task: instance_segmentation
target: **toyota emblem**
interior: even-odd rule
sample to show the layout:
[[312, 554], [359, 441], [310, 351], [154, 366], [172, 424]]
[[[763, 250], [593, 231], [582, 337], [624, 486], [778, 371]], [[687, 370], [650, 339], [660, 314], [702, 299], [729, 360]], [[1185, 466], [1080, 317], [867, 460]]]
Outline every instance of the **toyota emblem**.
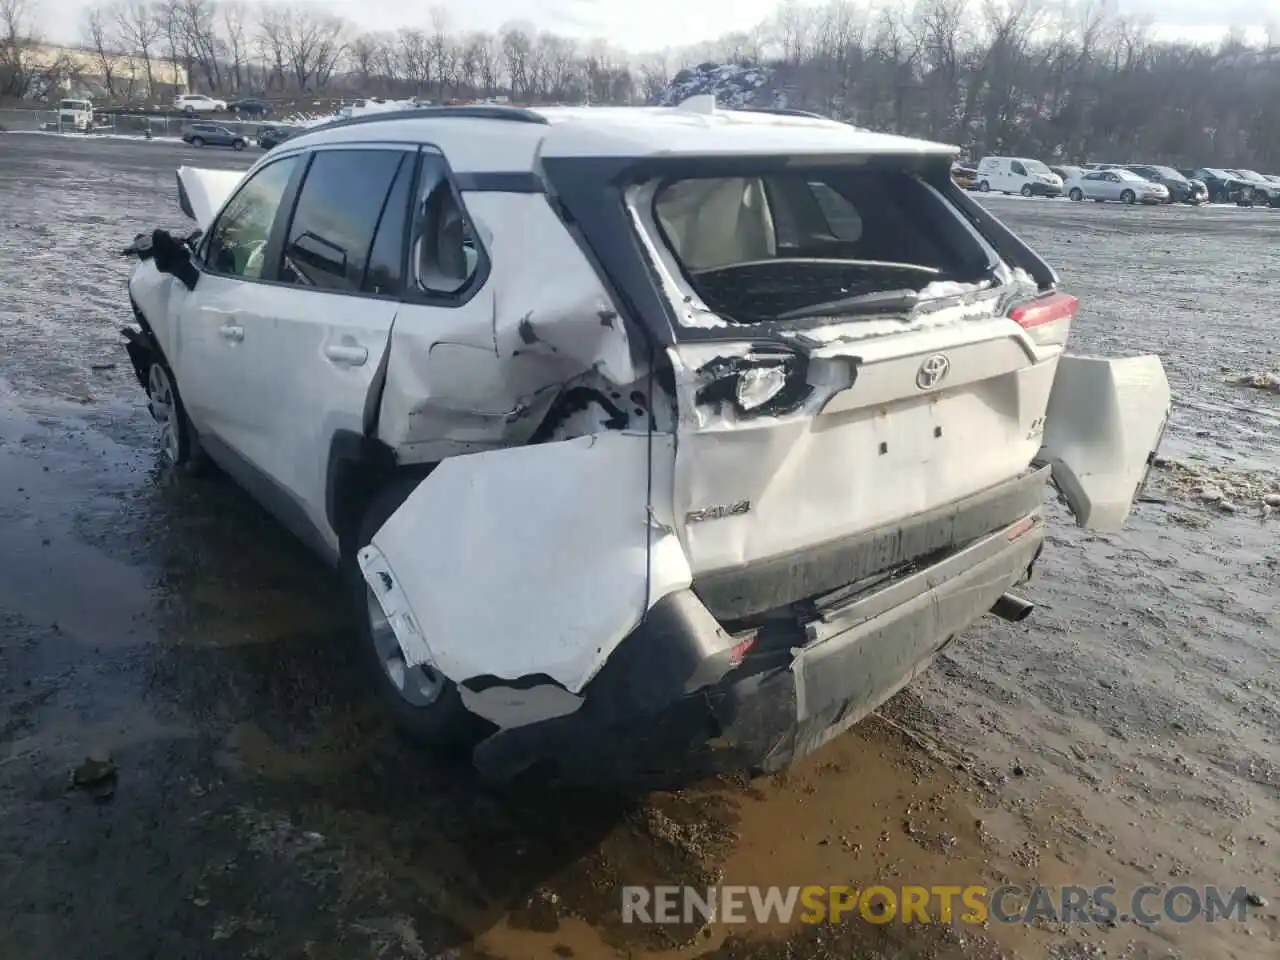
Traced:
[[926, 390], [934, 388], [946, 377], [950, 367], [950, 360], [945, 354], [936, 354], [927, 358], [919, 367], [916, 378], [916, 384], [919, 389]]

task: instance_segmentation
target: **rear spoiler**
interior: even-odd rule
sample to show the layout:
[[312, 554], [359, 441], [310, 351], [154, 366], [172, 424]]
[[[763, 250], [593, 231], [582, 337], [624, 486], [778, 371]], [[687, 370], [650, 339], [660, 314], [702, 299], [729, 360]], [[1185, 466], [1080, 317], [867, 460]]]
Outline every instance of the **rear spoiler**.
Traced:
[[195, 221], [200, 230], [207, 230], [216, 214], [246, 176], [243, 171], [209, 170], [183, 166], [177, 169], [178, 200], [183, 213]]

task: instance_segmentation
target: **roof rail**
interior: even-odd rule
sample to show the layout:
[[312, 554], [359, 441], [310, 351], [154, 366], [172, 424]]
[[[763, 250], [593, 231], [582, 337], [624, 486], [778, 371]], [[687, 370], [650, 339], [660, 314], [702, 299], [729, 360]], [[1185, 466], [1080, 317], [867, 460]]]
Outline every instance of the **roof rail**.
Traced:
[[790, 108], [778, 107], [753, 107], [744, 108], [742, 112], [752, 112], [784, 116], [803, 117], [817, 119], [829, 120], [833, 119], [814, 112]]
[[346, 118], [341, 118], [309, 128], [308, 132], [393, 120], [453, 118], [458, 119], [482, 119], [548, 125], [549, 121], [544, 116], [526, 108], [497, 105], [459, 105], [455, 106], [428, 106], [389, 111], [374, 111]]

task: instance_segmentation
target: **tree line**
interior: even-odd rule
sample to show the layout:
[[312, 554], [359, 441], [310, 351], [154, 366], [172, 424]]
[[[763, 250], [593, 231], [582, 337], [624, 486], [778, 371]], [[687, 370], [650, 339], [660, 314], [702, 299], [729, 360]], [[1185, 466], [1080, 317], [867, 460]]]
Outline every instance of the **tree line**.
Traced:
[[[90, 6], [81, 25], [82, 45], [95, 63], [108, 99], [156, 96], [155, 65], [165, 59], [186, 68], [192, 90], [227, 97], [414, 96], [442, 103], [500, 96], [522, 103], [640, 103], [652, 101], [681, 71], [705, 61], [763, 68], [771, 79], [760, 95], [770, 102], [821, 112], [862, 126], [959, 143], [974, 156], [994, 152], [1073, 160], [1094, 159], [1280, 168], [1280, 51], [1272, 43], [1250, 48], [1238, 29], [1213, 46], [1157, 40], [1149, 21], [1118, 15], [1106, 0], [928, 0], [885, 6], [854, 0], [782, 0], [774, 15], [754, 29], [692, 46], [635, 55], [600, 41], [583, 42], [514, 22], [496, 33], [457, 31], [443, 7], [429, 9], [424, 22], [388, 32], [363, 32], [332, 13], [304, 4], [246, 5], [236, 0], [121, 0]], [[43, 89], [36, 68], [24, 68], [24, 51], [39, 39], [34, 26], [40, 0], [0, 0], [0, 96], [25, 97]], [[121, 77], [121, 55], [142, 66]]]

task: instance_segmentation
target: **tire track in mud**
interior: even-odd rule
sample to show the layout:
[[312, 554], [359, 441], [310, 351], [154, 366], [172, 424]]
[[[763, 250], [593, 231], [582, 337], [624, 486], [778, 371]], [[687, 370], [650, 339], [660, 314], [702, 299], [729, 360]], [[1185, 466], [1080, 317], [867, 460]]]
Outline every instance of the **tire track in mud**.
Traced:
[[[394, 738], [366, 700], [345, 644], [348, 632], [331, 577], [230, 484], [178, 482], [157, 467], [149, 422], [115, 330], [126, 316], [128, 261], [113, 255], [139, 230], [182, 223], [173, 195], [176, 164], [247, 166], [246, 158], [153, 145], [6, 136], [0, 174], [0, 315], [6, 346], [0, 365], [0, 521], [9, 532], [0, 585], [0, 909], [11, 918], [14, 956], [131, 955], [161, 949], [178, 956], [527, 958], [638, 956], [677, 958], [1095, 956], [1259, 957], [1278, 938], [1274, 906], [1249, 924], [1146, 932], [1130, 924], [1084, 930], [1047, 924], [979, 930], [855, 922], [828, 927], [650, 928], [622, 925], [620, 887], [627, 884], [1097, 883], [1241, 882], [1277, 901], [1280, 839], [1275, 525], [1192, 498], [1170, 481], [1170, 503], [1141, 505], [1131, 529], [1118, 536], [1085, 536], [1054, 507], [1051, 545], [1029, 594], [1039, 607], [1027, 624], [980, 623], [948, 648], [938, 665], [872, 719], [777, 780], [709, 783], [690, 791], [631, 800], [598, 794], [483, 790], [466, 770], [427, 760]], [[1084, 305], [1073, 345], [1078, 352], [1161, 354], [1178, 398], [1168, 450], [1182, 462], [1213, 465], [1271, 484], [1277, 468], [1278, 398], [1225, 384], [1227, 372], [1258, 372], [1275, 348], [1255, 304], [1276, 299], [1274, 225], [1267, 211], [1148, 209], [993, 200], [991, 205], [1055, 264]], [[109, 750], [121, 773], [116, 798], [104, 806], [66, 790], [66, 771], [95, 746]]]

